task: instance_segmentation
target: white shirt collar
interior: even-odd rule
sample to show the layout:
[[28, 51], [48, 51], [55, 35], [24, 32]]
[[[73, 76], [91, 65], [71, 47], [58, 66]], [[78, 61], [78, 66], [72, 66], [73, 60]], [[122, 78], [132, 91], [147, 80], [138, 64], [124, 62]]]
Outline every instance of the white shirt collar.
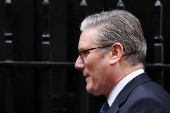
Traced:
[[110, 108], [112, 104], [117, 96], [127, 83], [129, 82], [134, 78], [142, 73], [144, 73], [144, 70], [143, 69], [139, 69], [131, 73], [125, 77], [114, 87], [109, 95], [108, 99], [107, 100], [109, 104]]

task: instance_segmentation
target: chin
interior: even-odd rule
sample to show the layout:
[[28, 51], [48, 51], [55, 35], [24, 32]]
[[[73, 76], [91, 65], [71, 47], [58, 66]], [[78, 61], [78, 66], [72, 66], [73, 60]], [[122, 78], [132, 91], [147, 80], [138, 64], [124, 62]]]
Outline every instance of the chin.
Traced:
[[88, 88], [90, 87], [86, 86], [86, 90], [87, 92], [96, 96], [100, 95], [102, 94], [98, 94], [100, 93], [92, 88]]
[[94, 92], [93, 88], [89, 85], [87, 83], [86, 87], [86, 91], [91, 94], [95, 93]]

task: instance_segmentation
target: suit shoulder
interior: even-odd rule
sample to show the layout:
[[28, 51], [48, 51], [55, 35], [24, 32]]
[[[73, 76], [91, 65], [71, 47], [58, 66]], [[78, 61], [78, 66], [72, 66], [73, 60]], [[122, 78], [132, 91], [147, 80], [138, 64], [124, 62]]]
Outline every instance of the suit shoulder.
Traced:
[[144, 98], [139, 98], [136, 100], [132, 102], [124, 104], [120, 109], [120, 113], [170, 113], [170, 111], [168, 107], [163, 104], [163, 103], [158, 100], [157, 100], [154, 98], [148, 97], [148, 98], [146, 97]]
[[169, 94], [163, 87], [152, 81], [148, 82], [147, 82], [140, 85], [133, 89], [129, 95], [130, 96], [132, 96], [134, 98], [147, 98], [145, 97], [150, 98], [154, 98], [159, 100], [159, 99], [161, 100], [165, 98], [165, 99], [169, 100], [170, 103], [170, 96]]
[[[129, 109], [131, 109], [130, 106], [139, 109], [138, 107], [143, 108], [147, 110], [146, 108], [148, 108], [148, 110], [151, 110], [151, 109], [156, 107], [165, 111], [169, 111], [164, 113], [169, 113], [170, 111], [170, 106], [169, 108], [170, 102], [170, 96], [166, 90], [161, 86], [151, 81], [149, 82], [147, 82], [138, 86], [132, 90], [122, 107], [126, 108], [126, 106], [129, 106]], [[163, 113], [165, 112], [160, 112]], [[147, 111], [149, 112], [151, 111]]]

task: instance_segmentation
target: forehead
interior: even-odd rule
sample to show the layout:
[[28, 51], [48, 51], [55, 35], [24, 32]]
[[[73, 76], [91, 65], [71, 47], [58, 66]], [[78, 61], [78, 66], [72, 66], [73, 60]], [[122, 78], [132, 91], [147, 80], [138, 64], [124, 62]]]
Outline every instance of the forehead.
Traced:
[[90, 28], [86, 29], [81, 33], [79, 41], [79, 45], [78, 46], [79, 50], [83, 49], [81, 50], [88, 49], [90, 47], [95, 47], [97, 44], [94, 43], [92, 38], [94, 37], [96, 30], [95, 28]]

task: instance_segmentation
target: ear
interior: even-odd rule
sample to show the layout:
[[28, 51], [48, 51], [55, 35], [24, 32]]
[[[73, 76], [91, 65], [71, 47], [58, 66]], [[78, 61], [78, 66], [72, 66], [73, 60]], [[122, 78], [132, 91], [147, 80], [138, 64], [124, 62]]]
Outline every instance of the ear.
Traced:
[[119, 61], [120, 61], [121, 58], [123, 54], [123, 47], [120, 43], [116, 43], [111, 46], [110, 60], [110, 64], [114, 64]]

